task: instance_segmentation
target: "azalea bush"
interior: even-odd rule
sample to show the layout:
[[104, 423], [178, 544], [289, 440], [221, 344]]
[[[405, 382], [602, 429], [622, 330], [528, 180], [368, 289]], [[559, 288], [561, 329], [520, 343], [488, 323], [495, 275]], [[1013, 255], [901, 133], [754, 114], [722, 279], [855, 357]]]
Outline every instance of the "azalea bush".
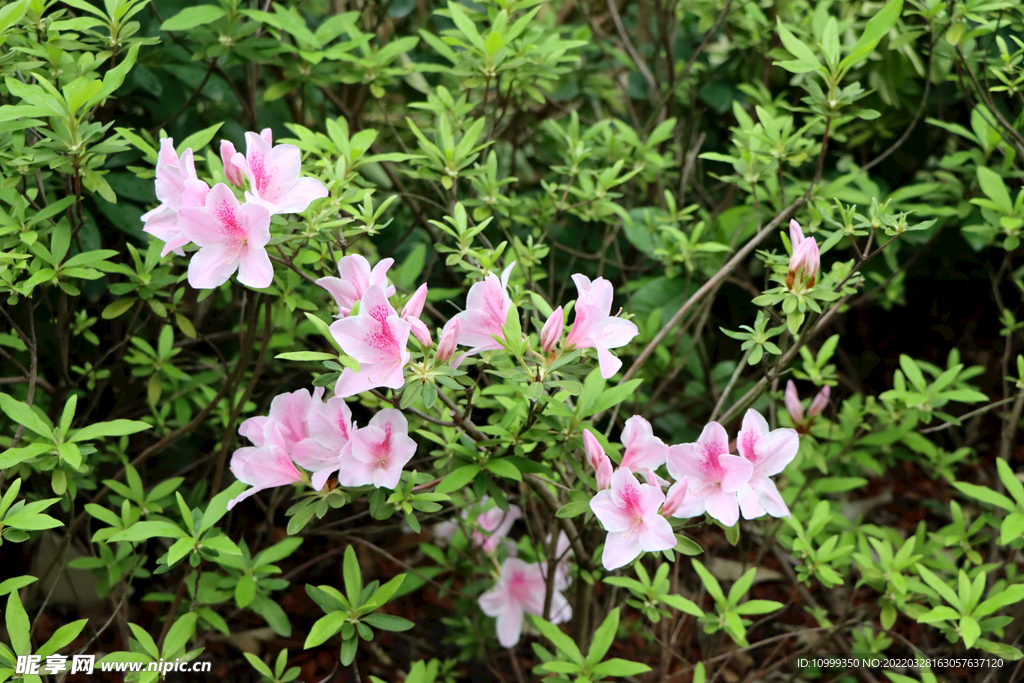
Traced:
[[[1022, 661], [1024, 486], [1018, 446], [1024, 399], [1019, 248], [1024, 219], [1023, 15], [1013, 2], [689, 3], [653, 1], [313, 2], [16, 0], [0, 7], [0, 534], [6, 557], [0, 680], [188, 680], [516, 681], [892, 680], [1016, 681]], [[93, 655], [95, 671], [77, 668], [75, 655]], [[210, 674], [179, 667], [209, 661]]]

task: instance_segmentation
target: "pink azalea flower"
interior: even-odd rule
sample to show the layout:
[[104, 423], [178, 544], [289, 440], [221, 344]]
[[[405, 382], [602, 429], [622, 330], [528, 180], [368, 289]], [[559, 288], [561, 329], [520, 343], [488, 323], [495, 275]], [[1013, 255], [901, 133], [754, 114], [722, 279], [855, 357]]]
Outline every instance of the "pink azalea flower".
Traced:
[[458, 338], [461, 332], [461, 323], [458, 318], [451, 318], [443, 329], [441, 335], [437, 348], [436, 355], [437, 362], [444, 362], [448, 360], [453, 356], [457, 346]]
[[195, 169], [192, 149], [186, 149], [179, 158], [174, 150], [172, 138], [163, 138], [161, 142], [161, 148], [158, 156], [155, 185], [159, 206], [140, 217], [145, 223], [143, 230], [165, 243], [160, 256], [165, 256], [172, 251], [184, 257], [183, 247], [191, 241], [184, 233], [179, 222], [178, 211], [184, 207], [204, 207], [209, 188], [206, 183], [198, 179]]
[[426, 325], [419, 319], [425, 304], [428, 288], [424, 282], [415, 292], [403, 308], [401, 314], [401, 318], [410, 324], [412, 333], [423, 346], [428, 347], [432, 346], [432, 341], [430, 333]]
[[357, 301], [361, 300], [369, 286], [381, 287], [388, 299], [395, 294], [395, 287], [388, 285], [386, 273], [394, 262], [391, 258], [381, 260], [371, 269], [366, 258], [359, 254], [348, 254], [338, 262], [339, 277], [322, 277], [315, 282], [328, 291], [335, 300], [339, 308], [339, 313], [336, 317], [341, 318], [348, 315]]
[[705, 511], [726, 525], [731, 526], [738, 522], [739, 512], [736, 492], [748, 482], [752, 473], [752, 465], [748, 460], [729, 454], [729, 440], [725, 429], [715, 421], [706, 425], [696, 443], [683, 444], [670, 447], [667, 462], [668, 471], [676, 481], [688, 476], [689, 486], [688, 499], [676, 513], [677, 517], [698, 515]]
[[311, 404], [306, 420], [309, 436], [296, 443], [291, 455], [296, 464], [313, 473], [311, 480], [313, 487], [320, 491], [332, 473], [344, 468], [353, 461], [351, 455], [345, 451], [345, 447], [356, 430], [349, 407], [342, 398], [334, 397], [324, 403], [317, 400]]
[[236, 152], [230, 161], [242, 170], [248, 178], [250, 191], [246, 193], [246, 200], [264, 206], [271, 214], [298, 213], [304, 211], [313, 200], [328, 196], [328, 189], [316, 178], [301, 177], [301, 156], [299, 148], [293, 145], [279, 145], [272, 147], [270, 129], [265, 129], [261, 135], [251, 132], [245, 134], [247, 148], [245, 157]]
[[262, 447], [246, 447], [236, 450], [231, 459], [230, 468], [237, 479], [251, 487], [227, 503], [227, 509], [231, 509], [239, 502], [265, 489], [302, 481], [302, 475], [294, 465], [285, 450], [274, 444], [268, 444]]
[[371, 420], [368, 425], [354, 432], [345, 447], [346, 454], [352, 458], [339, 473], [339, 485], [349, 487], [371, 484], [375, 487], [393, 489], [397, 487], [403, 467], [410, 461], [416, 450], [416, 443], [408, 435], [408, 422], [399, 410], [391, 408], [379, 411]]
[[775, 517], [789, 516], [790, 512], [773, 481], [768, 477], [780, 473], [795, 458], [799, 445], [799, 436], [795, 430], [786, 428], [771, 430], [763, 416], [753, 410], [747, 410], [737, 440], [737, 445], [740, 455], [752, 465], [752, 473], [749, 480], [738, 489], [737, 495], [744, 519], [753, 519], [766, 513]]
[[[503, 563], [500, 577], [496, 586], [481, 595], [478, 602], [485, 615], [496, 617], [498, 641], [505, 648], [514, 647], [520, 639], [525, 613], [542, 616], [545, 601], [546, 585], [541, 567], [538, 563], [529, 564], [518, 558], [510, 557]], [[553, 623], [560, 623], [571, 617], [571, 608], [561, 592], [555, 591], [552, 596], [551, 615]]]
[[410, 359], [410, 354], [406, 348], [412, 325], [399, 317], [380, 286], [370, 285], [361, 300], [359, 314], [336, 321], [330, 327], [331, 333], [345, 352], [359, 362], [360, 369], [358, 373], [349, 368], [344, 369], [335, 387], [335, 396], [344, 398], [378, 387], [398, 389], [404, 385], [403, 369]]
[[201, 248], [189, 261], [188, 280], [191, 286], [198, 289], [215, 288], [227, 281], [237, 269], [239, 283], [258, 289], [269, 287], [273, 280], [273, 268], [265, 248], [270, 239], [270, 215], [264, 207], [249, 203], [241, 206], [226, 184], [218, 183], [208, 194], [205, 208], [182, 208], [179, 213], [179, 222], [185, 235]]
[[[497, 548], [499, 543], [507, 536], [515, 521], [522, 517], [522, 509], [515, 505], [510, 505], [507, 512], [496, 506], [490, 508], [477, 517], [477, 524], [482, 530], [474, 530], [472, 534], [472, 540], [474, 544], [489, 553], [494, 552]], [[486, 503], [486, 498], [480, 502]]]
[[461, 323], [461, 332], [458, 340], [458, 344], [473, 347], [465, 355], [471, 355], [488, 350], [496, 350], [504, 347], [493, 337], [503, 338], [502, 328], [505, 324], [512, 302], [506, 291], [509, 277], [516, 262], [512, 262], [502, 273], [500, 279], [491, 272], [484, 280], [473, 285], [468, 293], [466, 310], [455, 316]]
[[611, 462], [600, 443], [589, 429], [583, 430], [583, 439], [586, 457], [591, 466], [595, 472], [598, 490], [601, 491], [610, 488], [613, 471]]
[[620, 468], [613, 475], [610, 489], [598, 492], [589, 505], [608, 534], [601, 561], [606, 569], [611, 570], [624, 566], [634, 560], [643, 552], [651, 552], [672, 549], [677, 543], [670, 524], [658, 511], [666, 496], [659, 488], [645, 484], [640, 484], [629, 470]]
[[237, 152], [233, 144], [227, 140], [221, 140], [220, 149], [220, 154], [226, 177], [229, 183], [239, 188], [243, 187], [245, 180], [245, 175], [242, 169], [235, 165], [232, 159]]
[[310, 436], [306, 420], [312, 407], [319, 403], [324, 392], [324, 388], [317, 388], [312, 395], [307, 389], [301, 389], [294, 392], [281, 394], [272, 399], [268, 416], [259, 416], [247, 419], [239, 426], [239, 434], [247, 438], [257, 447], [262, 447], [270, 443], [277, 445], [290, 455], [295, 445]]
[[541, 347], [544, 353], [549, 354], [552, 352], [561, 338], [564, 327], [564, 317], [563, 308], [559, 305], [553, 312], [542, 328], [540, 335], [540, 339]]
[[620, 467], [629, 469], [634, 472], [648, 470], [652, 472], [666, 462], [668, 447], [660, 438], [654, 436], [652, 425], [643, 417], [635, 415], [626, 421], [621, 437], [625, 450]]
[[634, 323], [610, 315], [613, 293], [612, 284], [603, 278], [599, 278], [592, 282], [583, 274], [576, 274], [572, 276], [579, 293], [575, 308], [575, 319], [565, 343], [567, 348], [596, 348], [602, 377], [608, 379], [618, 371], [623, 363], [609, 351], [627, 344], [640, 332]]

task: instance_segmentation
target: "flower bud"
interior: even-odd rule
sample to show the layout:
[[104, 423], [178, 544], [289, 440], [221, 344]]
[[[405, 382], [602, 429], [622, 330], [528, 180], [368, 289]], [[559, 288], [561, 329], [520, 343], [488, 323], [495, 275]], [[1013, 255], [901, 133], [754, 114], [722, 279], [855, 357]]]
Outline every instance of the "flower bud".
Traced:
[[827, 405], [830, 397], [830, 386], [824, 386], [815, 397], [808, 409], [807, 414], [809, 418], [817, 417]]
[[820, 252], [814, 237], [803, 238], [798, 247], [794, 248], [789, 264], [789, 270], [786, 281], [787, 287], [792, 291], [798, 275], [800, 275], [801, 286], [813, 287], [820, 269]]
[[232, 157], [236, 154], [236, 150], [233, 144], [227, 140], [221, 140], [220, 151], [226, 177], [229, 183], [237, 187], [242, 187], [245, 181], [245, 177], [242, 169], [235, 165], [232, 161]]
[[805, 240], [800, 224], [794, 219], [792, 219], [789, 224], [790, 240], [794, 252], [798, 246]]
[[804, 412], [794, 383], [791, 379], [787, 384], [784, 399], [785, 405], [794, 423], [801, 423], [804, 419]]
[[661, 514], [666, 517], [674, 516], [679, 509], [686, 498], [688, 493], [688, 477], [684, 477], [671, 486], [668, 492], [664, 503], [661, 510]]
[[545, 354], [550, 354], [554, 349], [562, 335], [564, 324], [564, 315], [562, 307], [560, 305], [551, 315], [541, 330], [540, 336], [541, 348]]
[[268, 145], [272, 145], [273, 143], [272, 129], [268, 127], [264, 129], [260, 132], [260, 136], [266, 141]]
[[598, 490], [604, 490], [610, 488], [611, 484], [612, 470], [612, 465], [610, 460], [604, 451], [601, 445], [590, 430], [584, 430], [583, 435], [584, 446], [587, 459], [593, 469], [595, 470]]
[[428, 329], [419, 317], [425, 305], [428, 288], [424, 282], [415, 292], [403, 308], [400, 317], [411, 325], [411, 332], [423, 346], [429, 348], [433, 343]]
[[444, 362], [449, 360], [453, 355], [457, 347], [457, 343], [461, 330], [461, 321], [457, 318], [452, 318], [444, 327], [438, 344], [436, 357], [439, 362]]

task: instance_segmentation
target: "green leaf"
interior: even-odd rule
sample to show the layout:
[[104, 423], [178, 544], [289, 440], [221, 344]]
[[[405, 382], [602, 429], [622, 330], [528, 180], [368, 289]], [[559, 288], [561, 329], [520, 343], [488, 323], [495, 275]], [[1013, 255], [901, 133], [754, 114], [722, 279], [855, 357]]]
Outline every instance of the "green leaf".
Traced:
[[203, 539], [201, 543], [203, 547], [212, 549], [222, 554], [231, 555], [242, 555], [241, 551], [235, 543], [228, 537], [224, 535], [219, 535]]
[[116, 318], [128, 311], [135, 304], [137, 300], [131, 297], [116, 300], [105, 307], [101, 314], [102, 319], [108, 320]]
[[353, 605], [357, 604], [359, 596], [362, 591], [362, 582], [361, 571], [353, 545], [349, 545], [346, 549], [344, 556], [343, 567], [343, 576], [346, 592], [349, 600]]
[[240, 577], [235, 588], [235, 600], [239, 607], [244, 608], [251, 603], [255, 596], [256, 586], [256, 582], [254, 577], [250, 575], [245, 575]]
[[181, 31], [208, 24], [221, 18], [226, 14], [222, 8], [211, 5], [200, 5], [187, 8], [170, 18], [164, 21], [160, 28], [164, 31]]
[[590, 509], [590, 500], [580, 500], [578, 501], [572, 501], [562, 506], [556, 513], [556, 518], [573, 518], [582, 514]]
[[121, 436], [134, 434], [152, 428], [152, 425], [141, 421], [120, 419], [106, 422], [92, 424], [75, 431], [70, 437], [69, 441], [76, 442], [112, 436]]
[[582, 665], [584, 661], [582, 654], [575, 642], [567, 635], [562, 632], [558, 627], [539, 617], [531, 615], [535, 626], [552, 644], [568, 656], [575, 663]]
[[382, 630], [398, 632], [409, 630], [415, 626], [414, 622], [404, 618], [392, 615], [384, 614], [368, 614], [361, 620], [374, 627]]
[[27, 655], [32, 653], [30, 641], [30, 634], [31, 628], [28, 616], [21, 602], [18, 591], [13, 591], [8, 596], [5, 618], [8, 634], [13, 651], [17, 655]]
[[337, 355], [320, 352], [310, 351], [297, 351], [295, 352], [289, 352], [278, 354], [275, 358], [277, 359], [303, 361], [324, 361], [329, 360], [338, 361]]
[[781, 603], [776, 601], [754, 599], [756, 600], [750, 600], [737, 606], [735, 610], [738, 614], [745, 615], [749, 615], [766, 614], [780, 610], [785, 606]]
[[953, 486], [966, 495], [981, 501], [1004, 509], [1008, 511], [1013, 511], [1016, 507], [1013, 501], [1002, 494], [982, 486], [961, 482], [954, 482]]
[[53, 429], [47, 425], [39, 415], [35, 413], [31, 407], [19, 401], [4, 393], [0, 393], [0, 412], [30, 430], [49, 439], [53, 440]]
[[112, 542], [139, 542], [154, 538], [183, 538], [188, 535], [175, 524], [163, 521], [140, 521], [125, 530], [111, 536], [108, 540]]
[[247, 652], [243, 652], [243, 655], [253, 668], [257, 670], [258, 673], [267, 678], [273, 680], [274, 678], [274, 672], [261, 660], [254, 654]]
[[704, 616], [704, 612], [692, 601], [680, 595], [672, 594], [660, 596], [660, 600], [666, 604], [686, 614], [689, 614], [698, 618]]
[[592, 674], [596, 676], [608, 676], [619, 677], [634, 676], [651, 671], [650, 667], [644, 664], [618, 658], [613, 658], [599, 664], [592, 669]]
[[918, 623], [929, 623], [947, 620], [955, 620], [959, 619], [961, 615], [955, 610], [948, 606], [940, 605], [917, 617]]
[[212, 498], [204, 513], [199, 525], [199, 533], [203, 533], [213, 527], [227, 512], [227, 506], [229, 502], [243, 492], [247, 487], [246, 483], [239, 481], [235, 481], [229, 487]]
[[1002, 591], [991, 597], [980, 604], [973, 610], [972, 615], [976, 618], [984, 617], [1002, 608], [1024, 601], [1024, 584], [1016, 584], [1006, 588]]
[[510, 462], [504, 458], [489, 460], [485, 465], [486, 469], [506, 479], [518, 481], [522, 481], [522, 476], [518, 469]]
[[611, 408], [625, 400], [635, 395], [637, 390], [642, 383], [643, 379], [633, 379], [601, 393], [595, 400], [593, 404], [583, 416], [586, 417], [599, 413]]
[[195, 632], [198, 615], [195, 611], [185, 614], [178, 618], [168, 631], [163, 646], [162, 655], [166, 658], [174, 657], [177, 653], [184, 650]]
[[320, 645], [336, 634], [348, 617], [346, 612], [336, 611], [338, 612], [332, 612], [317, 620], [312, 627], [304, 643], [304, 649], [308, 649]]
[[997, 458], [997, 468], [1000, 479], [1010, 494], [1020, 505], [1024, 506], [1024, 486], [1015, 474], [1007, 462], [1001, 458]]
[[584, 665], [588, 668], [592, 668], [604, 658], [611, 646], [617, 633], [617, 629], [619, 624], [619, 608], [615, 608], [608, 615], [595, 632], [592, 639]]
[[701, 578], [703, 584], [708, 592], [717, 602], [722, 603], [726, 602], [725, 596], [717, 579], [698, 561], [694, 559], [690, 561]]
[[[790, 65], [783, 68], [797, 73], [809, 71], [813, 71], [820, 67], [820, 62], [812, 49], [794, 36], [780, 21], [777, 27], [778, 34], [784, 46], [795, 58], [795, 62], [785, 62]], [[794, 68], [800, 68], [802, 71], [794, 71]]]
[[475, 464], [470, 464], [462, 466], [448, 474], [435, 490], [438, 494], [447, 494], [462, 488], [475, 478], [480, 471], [481, 467]]
[[976, 619], [970, 616], [964, 616], [960, 621], [960, 633], [963, 639], [965, 647], [969, 649], [973, 647], [975, 643], [981, 634], [981, 629], [979, 624]]
[[899, 18], [902, 10], [903, 0], [891, 0], [886, 6], [879, 11], [867, 22], [863, 34], [847, 56], [839, 64], [840, 71], [845, 71], [864, 60], [872, 53], [879, 42], [895, 25]]
[[1003, 545], [1010, 543], [1024, 536], [1024, 514], [1014, 512], [1007, 516], [1003, 521], [1000, 528], [1000, 534], [999, 543]]
[[958, 610], [963, 608], [957, 595], [950, 586], [920, 563], [916, 565], [917, 571], [927, 584], [940, 594], [944, 600]]
[[218, 123], [190, 135], [177, 146], [177, 151], [179, 155], [190, 148], [197, 153], [207, 146], [224, 123]]

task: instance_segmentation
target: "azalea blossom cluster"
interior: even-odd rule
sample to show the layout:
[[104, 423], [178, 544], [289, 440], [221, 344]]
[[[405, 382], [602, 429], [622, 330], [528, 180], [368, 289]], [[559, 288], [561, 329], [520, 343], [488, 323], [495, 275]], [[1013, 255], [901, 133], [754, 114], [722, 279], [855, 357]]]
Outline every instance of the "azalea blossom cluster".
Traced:
[[[337, 319], [330, 327], [331, 334], [343, 351], [359, 363], [359, 371], [345, 367], [334, 388], [335, 396], [345, 398], [379, 387], [399, 389], [404, 385], [403, 369], [412, 359], [407, 347], [410, 333], [428, 350], [433, 343], [429, 328], [420, 318], [429, 292], [426, 284], [420, 285], [399, 313], [390, 301], [397, 289], [387, 281], [387, 273], [394, 261], [388, 257], [371, 268], [366, 258], [358, 254], [348, 254], [338, 262], [338, 277], [323, 277], [315, 282], [330, 293], [338, 307]], [[469, 289], [466, 309], [449, 320], [442, 330], [435, 356], [437, 362], [449, 362], [456, 369], [466, 357], [486, 351], [502, 349], [505, 338], [504, 326], [513, 303], [507, 289], [514, 261], [498, 276], [492, 273]], [[597, 353], [602, 376], [609, 379], [623, 364], [609, 351], [629, 343], [639, 332], [634, 323], [610, 315], [613, 292], [611, 283], [602, 278], [592, 281], [579, 273], [573, 276], [579, 293], [575, 306], [576, 318], [565, 342], [565, 349], [594, 348]], [[564, 316], [562, 307], [557, 307], [541, 330], [542, 352], [549, 354], [554, 351], [563, 334]], [[457, 346], [469, 346], [469, 351], [454, 356]]]
[[279, 395], [273, 399], [268, 415], [249, 418], [239, 426], [239, 433], [253, 443], [252, 447], [239, 448], [232, 456], [230, 467], [236, 478], [251, 487], [229, 502], [228, 508], [264, 489], [309, 481], [316, 490], [321, 490], [331, 475], [337, 473], [338, 485], [346, 487], [371, 486], [392, 489], [398, 485], [403, 468], [415, 454], [417, 444], [408, 436], [408, 422], [398, 409], [382, 409], [362, 428], [358, 428], [344, 399], [335, 397], [323, 402], [324, 388], [317, 388], [312, 395], [305, 389]]
[[805, 237], [798, 222], [794, 219], [790, 221], [790, 238], [792, 249], [792, 253], [789, 263], [786, 281], [787, 288], [791, 290], [809, 288], [813, 287], [820, 270], [820, 253], [818, 245], [813, 237]]
[[[515, 522], [522, 517], [522, 509], [511, 503], [506, 512], [484, 496], [476, 506], [463, 510], [462, 520], [468, 520], [471, 515], [477, 515], [468, 537], [471, 543], [491, 555], [503, 546], [508, 550], [496, 585], [481, 595], [478, 602], [484, 614], [495, 617], [499, 642], [504, 647], [513, 647], [519, 642], [526, 613], [543, 617], [547, 581], [548, 561], [529, 563], [517, 557], [519, 548], [508, 536]], [[551, 623], [558, 624], [567, 621], [572, 617], [572, 609], [563, 593], [571, 584], [570, 565], [570, 542], [563, 531], [556, 541], [555, 556], [556, 562], [550, 616]], [[461, 528], [460, 520], [449, 520], [434, 526], [435, 537], [451, 540]]]
[[155, 189], [160, 205], [142, 216], [144, 231], [165, 242], [162, 256], [172, 251], [184, 257], [184, 246], [193, 243], [200, 248], [191, 258], [188, 270], [188, 283], [197, 290], [219, 287], [237, 271], [239, 283], [259, 289], [269, 287], [273, 280], [273, 268], [266, 247], [270, 240], [271, 215], [303, 212], [313, 200], [328, 196], [327, 188], [318, 179], [301, 177], [301, 159], [298, 147], [286, 144], [273, 146], [271, 128], [245, 134], [247, 149], [243, 157], [229, 141], [221, 141], [221, 156], [227, 181], [239, 189], [247, 187], [242, 204], [226, 183], [218, 183], [212, 189], [197, 176], [192, 149], [187, 149], [178, 157], [171, 138], [161, 139], [156, 168]]
[[[688, 518], [706, 513], [728, 526], [735, 526], [741, 512], [745, 519], [752, 519], [768, 514], [776, 517], [789, 516], [789, 510], [770, 477], [781, 472], [796, 456], [800, 440], [796, 430], [787, 428], [771, 430], [766, 420], [754, 410], [747, 410], [736, 443], [740, 455], [731, 455], [727, 431], [717, 421], [706, 424], [697, 442], [669, 446], [654, 435], [650, 423], [638, 415], [628, 419], [622, 433], [623, 457], [618, 469], [613, 471], [610, 459], [593, 433], [585, 429], [583, 436], [586, 457], [596, 475], [598, 492], [591, 501], [591, 509], [608, 533], [602, 557], [604, 568], [611, 570], [632, 562], [643, 552], [655, 552], [673, 548], [677, 542], [667, 517]], [[671, 484], [655, 472], [663, 464], [675, 482]], [[637, 481], [636, 473], [643, 475], [647, 483]]]

